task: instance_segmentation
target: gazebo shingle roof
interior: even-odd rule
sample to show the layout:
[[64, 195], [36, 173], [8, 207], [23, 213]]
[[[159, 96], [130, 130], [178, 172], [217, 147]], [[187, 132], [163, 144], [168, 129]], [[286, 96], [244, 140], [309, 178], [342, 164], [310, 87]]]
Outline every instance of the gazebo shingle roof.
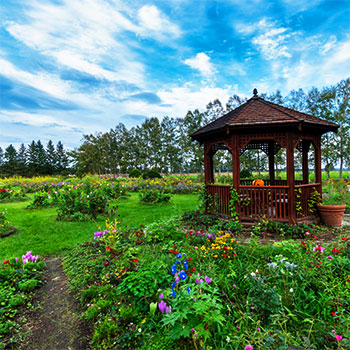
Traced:
[[330, 131], [334, 131], [336, 132], [339, 126], [336, 124], [313, 116], [305, 113], [299, 112], [289, 108], [281, 106], [265, 100], [257, 96], [255, 96], [237, 108], [198, 130], [191, 135], [192, 139], [196, 140], [207, 134], [224, 129], [233, 129], [244, 128], [248, 126], [272, 126], [279, 127], [283, 125], [287, 127], [293, 124], [300, 124], [310, 126], [316, 128], [321, 129], [323, 133]]

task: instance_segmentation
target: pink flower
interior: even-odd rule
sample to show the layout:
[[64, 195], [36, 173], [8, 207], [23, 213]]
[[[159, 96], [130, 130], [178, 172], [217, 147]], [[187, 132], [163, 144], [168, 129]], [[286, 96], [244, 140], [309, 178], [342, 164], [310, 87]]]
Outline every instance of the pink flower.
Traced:
[[253, 345], [252, 347], [249, 343], [247, 346], [246, 344], [245, 350], [253, 350]]
[[343, 337], [339, 335], [335, 335], [335, 339], [338, 341], [341, 341]]

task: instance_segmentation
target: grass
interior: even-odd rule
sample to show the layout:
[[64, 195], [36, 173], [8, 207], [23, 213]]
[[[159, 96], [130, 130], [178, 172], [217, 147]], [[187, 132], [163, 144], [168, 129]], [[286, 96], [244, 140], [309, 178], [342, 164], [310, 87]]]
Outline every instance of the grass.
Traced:
[[[36, 254], [47, 256], [60, 254], [71, 249], [75, 244], [84, 242], [92, 237], [94, 232], [105, 226], [105, 219], [102, 217], [95, 221], [74, 222], [64, 221], [56, 221], [56, 208], [47, 208], [35, 210], [25, 210], [24, 208], [28, 205], [29, 201], [19, 202], [0, 204], [0, 210], [7, 208], [9, 221], [20, 230], [7, 238], [0, 239], [0, 261], [15, 256], [19, 257], [31, 249], [35, 255]], [[136, 227], [142, 224], [146, 225], [156, 221], [162, 220], [172, 216], [180, 215], [186, 211], [196, 209], [198, 205], [197, 195], [174, 195], [169, 203], [158, 205], [143, 205], [139, 203], [138, 197], [138, 193], [132, 193], [128, 199], [118, 202], [118, 214], [120, 215], [121, 227], [126, 228], [131, 228]]]

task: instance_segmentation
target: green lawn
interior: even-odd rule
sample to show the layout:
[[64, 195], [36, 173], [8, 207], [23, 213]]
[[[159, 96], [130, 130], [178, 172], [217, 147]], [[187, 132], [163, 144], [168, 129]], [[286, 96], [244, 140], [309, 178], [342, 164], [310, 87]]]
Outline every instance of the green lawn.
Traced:
[[[105, 219], [101, 217], [98, 221], [73, 222], [63, 221], [57, 221], [55, 208], [31, 210], [23, 209], [28, 205], [29, 201], [24, 202], [4, 203], [0, 203], [0, 210], [8, 209], [8, 218], [13, 225], [17, 227], [19, 231], [11, 236], [6, 238], [0, 238], [0, 260], [25, 254], [28, 250], [32, 250], [34, 255], [53, 255], [61, 253], [72, 248], [75, 244], [83, 242], [92, 237], [94, 232], [105, 228]], [[198, 195], [174, 195], [171, 199], [169, 203], [158, 205], [143, 205], [138, 202], [138, 193], [132, 193], [128, 199], [118, 202], [118, 213], [120, 216], [121, 226], [131, 228], [139, 226], [141, 224], [147, 224], [173, 216], [179, 215], [188, 210], [192, 210], [198, 208]]]

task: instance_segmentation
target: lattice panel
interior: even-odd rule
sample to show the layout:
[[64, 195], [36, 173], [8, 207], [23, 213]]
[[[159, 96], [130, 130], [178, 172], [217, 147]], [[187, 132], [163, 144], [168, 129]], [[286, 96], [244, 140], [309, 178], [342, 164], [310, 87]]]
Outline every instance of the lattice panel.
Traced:
[[[250, 142], [240, 150], [240, 155], [242, 155], [246, 150], [253, 149], [258, 149], [262, 150], [267, 156], [269, 153], [269, 143], [267, 142], [256, 142], [252, 141]], [[278, 154], [277, 153], [281, 148], [281, 146], [275, 142], [274, 145], [274, 155]]]
[[250, 142], [256, 140], [266, 140], [270, 139], [273, 140], [278, 143], [281, 147], [286, 148], [287, 141], [286, 136], [285, 134], [273, 133], [265, 133], [267, 134], [253, 135], [240, 135], [239, 146], [240, 144], [240, 149], [241, 149], [246, 146]]

